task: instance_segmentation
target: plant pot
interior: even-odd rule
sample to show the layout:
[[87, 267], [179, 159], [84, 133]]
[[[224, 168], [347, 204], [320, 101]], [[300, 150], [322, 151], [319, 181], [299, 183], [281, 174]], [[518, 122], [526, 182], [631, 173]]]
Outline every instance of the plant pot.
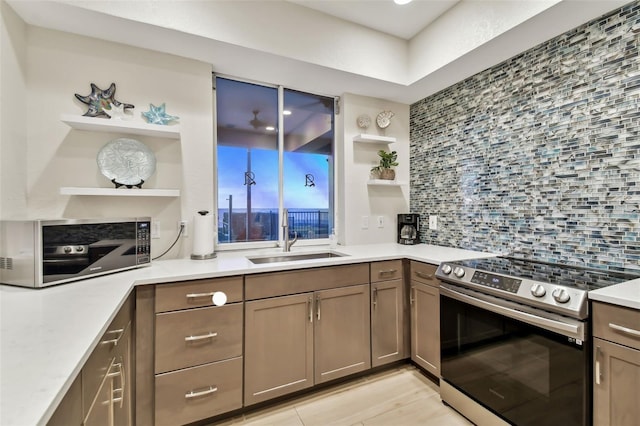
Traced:
[[393, 169], [382, 169], [380, 172], [380, 179], [387, 180], [394, 180], [395, 178], [395, 170]]

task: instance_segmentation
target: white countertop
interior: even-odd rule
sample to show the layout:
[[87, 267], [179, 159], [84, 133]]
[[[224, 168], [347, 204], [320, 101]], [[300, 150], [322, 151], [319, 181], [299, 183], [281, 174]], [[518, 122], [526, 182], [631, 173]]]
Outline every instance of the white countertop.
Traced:
[[[444, 261], [494, 256], [492, 254], [430, 245], [404, 246], [393, 243], [355, 246], [339, 246], [334, 250], [349, 256], [323, 259], [256, 265], [250, 262], [245, 256], [274, 254], [276, 249], [235, 252], [219, 252], [217, 258], [209, 260], [178, 259], [154, 262], [152, 266], [37, 290], [17, 287], [0, 286], [0, 426], [29, 426], [46, 424], [113, 318], [134, 287], [139, 285], [304, 268], [406, 258], [436, 265]], [[640, 308], [640, 279], [637, 283], [604, 301], [618, 300], [624, 304], [626, 291], [633, 307]], [[291, 254], [326, 250], [328, 246], [320, 247], [294, 247]]]
[[611, 286], [589, 292], [589, 299], [593, 300], [627, 307], [640, 310], [640, 279], [634, 279], [636, 280], [626, 282]]

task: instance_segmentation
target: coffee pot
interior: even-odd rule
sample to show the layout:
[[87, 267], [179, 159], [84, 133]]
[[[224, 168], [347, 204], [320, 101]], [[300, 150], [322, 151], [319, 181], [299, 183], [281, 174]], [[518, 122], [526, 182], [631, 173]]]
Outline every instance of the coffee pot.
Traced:
[[398, 222], [397, 224], [398, 228], [397, 243], [405, 245], [413, 245], [419, 243], [419, 214], [398, 214]]

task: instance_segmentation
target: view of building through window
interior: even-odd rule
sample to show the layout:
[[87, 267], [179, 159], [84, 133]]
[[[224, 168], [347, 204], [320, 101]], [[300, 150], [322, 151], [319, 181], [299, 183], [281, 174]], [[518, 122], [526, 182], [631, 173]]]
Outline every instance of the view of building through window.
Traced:
[[[217, 139], [217, 175], [218, 243], [277, 241], [281, 238], [281, 205], [288, 210], [290, 238], [309, 239], [327, 238], [333, 225], [334, 171], [334, 99], [286, 89], [261, 85], [217, 77], [216, 83]], [[280, 91], [282, 98], [283, 130], [278, 129], [278, 99]]]

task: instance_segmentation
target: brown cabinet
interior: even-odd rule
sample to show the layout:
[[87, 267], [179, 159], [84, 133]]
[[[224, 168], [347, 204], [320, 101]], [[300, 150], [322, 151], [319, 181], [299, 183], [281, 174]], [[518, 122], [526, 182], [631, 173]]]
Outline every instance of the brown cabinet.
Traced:
[[[245, 370], [244, 401], [247, 406], [367, 369], [371, 367], [370, 350], [369, 275], [368, 265], [363, 264], [246, 276], [246, 297], [254, 300], [245, 302]], [[304, 293], [294, 294], [296, 288], [304, 289]]]
[[245, 302], [245, 372], [244, 397], [245, 405], [249, 405], [310, 387], [314, 385], [313, 348], [313, 336], [314, 304], [313, 293], [305, 293], [297, 295], [284, 296], [261, 300]]
[[132, 419], [132, 359], [133, 297], [129, 297], [108, 327], [60, 405], [48, 423], [49, 426], [59, 425], [70, 426], [77, 425], [108, 426], [128, 426], [133, 424]]
[[82, 388], [81, 375], [78, 375], [65, 395], [47, 424], [49, 426], [62, 426], [81, 425], [83, 421], [82, 392]]
[[[136, 331], [136, 424], [154, 425], [158, 426], [186, 424], [206, 419], [242, 407], [242, 387], [243, 285], [243, 277], [229, 277], [152, 285], [137, 288]], [[212, 298], [215, 292], [223, 292], [227, 298], [227, 304], [215, 307]]]
[[636, 426], [640, 417], [640, 405], [637, 398], [640, 393], [640, 311], [628, 308], [597, 302], [593, 302], [593, 332], [594, 336], [593, 357], [593, 374], [594, 380], [593, 391], [594, 426]]
[[410, 296], [411, 310], [411, 359], [428, 372], [439, 378], [440, 374], [440, 314], [439, 291], [439, 282], [435, 277], [437, 266], [411, 261], [411, 292]]
[[242, 398], [242, 381], [238, 379], [242, 374], [242, 357], [237, 357], [231, 359], [156, 375], [156, 391], [155, 395], [156, 415], [155, 426], [169, 426], [178, 425], [224, 413], [239, 408], [239, 402]]
[[314, 351], [315, 373], [314, 378], [316, 384], [322, 383], [371, 368], [370, 341], [370, 288], [368, 284], [359, 285], [316, 292], [315, 296], [316, 306], [316, 315], [314, 333]]
[[407, 357], [407, 351], [405, 347], [405, 324], [406, 296], [403, 275], [403, 263], [401, 259], [392, 261], [376, 262], [370, 264], [371, 272], [371, 314], [372, 366], [375, 367], [403, 359]]

